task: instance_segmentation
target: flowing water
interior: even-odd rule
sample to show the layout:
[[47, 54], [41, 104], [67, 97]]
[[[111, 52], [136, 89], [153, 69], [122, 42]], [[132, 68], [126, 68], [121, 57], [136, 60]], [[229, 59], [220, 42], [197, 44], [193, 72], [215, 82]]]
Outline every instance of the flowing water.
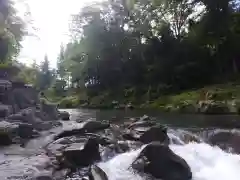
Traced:
[[[210, 136], [220, 132], [226, 132], [235, 135], [236, 139], [230, 143], [228, 139], [222, 142], [223, 145], [228, 146], [240, 146], [240, 138], [238, 129], [240, 126], [240, 118], [236, 116], [214, 116], [192, 115], [160, 114], [155, 112], [119, 111], [105, 111], [83, 110], [68, 110], [71, 114], [71, 121], [63, 123], [63, 127], [50, 130], [52, 131], [43, 132], [42, 136], [29, 142], [24, 149], [16, 145], [0, 149], [0, 180], [30, 179], [36, 175], [50, 172], [51, 168], [46, 168], [50, 162], [50, 160], [45, 154], [43, 146], [50, 142], [54, 134], [62, 130], [60, 128], [71, 129], [80, 125], [74, 120], [83, 121], [91, 118], [99, 120], [110, 120], [114, 123], [121, 123], [133, 117], [138, 117], [146, 114], [150, 115], [163, 124], [166, 124], [169, 128], [168, 134], [172, 141], [170, 148], [177, 154], [186, 160], [190, 166], [193, 173], [193, 180], [239, 180], [240, 176], [240, 155], [231, 153], [231, 148], [229, 147], [229, 151], [222, 151], [219, 147], [211, 145], [207, 143]], [[142, 180], [147, 178], [135, 173], [130, 170], [129, 166], [137, 156], [143, 147], [139, 149], [136, 149], [129, 152], [117, 155], [108, 161], [99, 163], [99, 165], [106, 173], [110, 180]], [[190, 135], [197, 138], [199, 142], [195, 143], [186, 141], [186, 135]]]

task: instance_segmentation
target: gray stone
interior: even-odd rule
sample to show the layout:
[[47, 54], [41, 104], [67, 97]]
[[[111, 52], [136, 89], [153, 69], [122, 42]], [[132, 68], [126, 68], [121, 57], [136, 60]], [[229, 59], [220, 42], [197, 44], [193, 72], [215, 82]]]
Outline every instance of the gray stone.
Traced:
[[0, 118], [4, 118], [8, 116], [12, 113], [12, 107], [8, 105], [0, 104]]
[[69, 113], [65, 111], [61, 111], [59, 114], [60, 119], [65, 121], [70, 120], [70, 114]]
[[170, 180], [188, 180], [192, 179], [192, 173], [190, 168], [186, 161], [182, 158], [174, 153], [169, 147], [156, 142], [153, 142], [145, 147], [135, 161], [133, 162], [132, 167], [140, 172], [143, 172], [151, 175], [156, 178]]

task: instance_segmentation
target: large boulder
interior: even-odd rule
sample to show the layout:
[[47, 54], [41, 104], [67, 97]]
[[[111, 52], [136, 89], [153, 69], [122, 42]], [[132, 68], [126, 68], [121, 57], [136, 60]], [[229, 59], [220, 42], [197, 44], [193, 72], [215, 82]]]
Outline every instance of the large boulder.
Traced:
[[63, 163], [60, 164], [64, 167], [72, 168], [75, 167], [85, 167], [90, 165], [97, 161], [101, 160], [101, 158], [99, 150], [99, 145], [97, 140], [93, 138], [90, 138], [86, 143], [82, 149], [82, 144], [80, 144], [76, 146], [76, 144], [69, 147], [64, 150], [62, 154], [62, 159], [59, 160]]
[[167, 134], [167, 128], [163, 126], [159, 126], [157, 127], [153, 127], [148, 130], [141, 135], [139, 139], [142, 143], [146, 144], [150, 143], [154, 141], [157, 141], [163, 143], [169, 144], [169, 138]]
[[132, 164], [132, 167], [136, 170], [140, 172], [143, 172], [157, 178], [165, 180], [188, 180], [192, 179], [192, 174], [191, 170], [189, 166], [185, 160], [174, 153], [169, 147], [156, 142], [153, 142], [145, 147], [137, 158]]
[[82, 127], [78, 129], [68, 130], [62, 132], [55, 137], [55, 140], [59, 138], [71, 136], [84, 134], [85, 133], [93, 133], [98, 131], [103, 130], [110, 127], [110, 124], [109, 123], [105, 123], [98, 121], [91, 120], [86, 122], [85, 122]]

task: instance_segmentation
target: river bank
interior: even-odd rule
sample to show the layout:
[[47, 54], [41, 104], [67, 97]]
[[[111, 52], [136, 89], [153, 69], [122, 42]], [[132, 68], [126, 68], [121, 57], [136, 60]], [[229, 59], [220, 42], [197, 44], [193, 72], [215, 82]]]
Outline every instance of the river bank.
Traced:
[[186, 91], [164, 95], [157, 95], [155, 94], [153, 98], [149, 98], [150, 95], [145, 94], [136, 96], [134, 95], [129, 96], [116, 94], [112, 94], [105, 92], [99, 93], [99, 95], [88, 97], [83, 93], [76, 94], [62, 99], [59, 102], [59, 108], [78, 108], [101, 109], [151, 109], [158, 110], [164, 112], [195, 114], [239, 114], [240, 110], [240, 84], [228, 83], [230, 84], [224, 84], [214, 85], [202, 88]]

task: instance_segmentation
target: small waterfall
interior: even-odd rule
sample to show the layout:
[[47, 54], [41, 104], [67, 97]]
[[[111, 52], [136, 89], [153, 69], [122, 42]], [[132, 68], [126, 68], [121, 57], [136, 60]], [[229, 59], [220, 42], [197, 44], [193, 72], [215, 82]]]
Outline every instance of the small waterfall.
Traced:
[[[193, 180], [239, 180], [240, 174], [240, 156], [235, 154], [228, 153], [215, 146], [211, 146], [205, 143], [187, 143], [189, 144], [177, 145], [171, 144], [170, 148], [178, 155], [185, 159], [190, 166], [193, 174]], [[109, 180], [143, 180], [147, 178], [134, 173], [128, 168], [131, 163], [137, 156], [140, 152], [143, 147], [137, 150], [118, 155], [109, 161], [104, 163], [100, 163], [100, 167], [106, 172], [109, 177]], [[178, 141], [183, 142], [182, 139]]]

